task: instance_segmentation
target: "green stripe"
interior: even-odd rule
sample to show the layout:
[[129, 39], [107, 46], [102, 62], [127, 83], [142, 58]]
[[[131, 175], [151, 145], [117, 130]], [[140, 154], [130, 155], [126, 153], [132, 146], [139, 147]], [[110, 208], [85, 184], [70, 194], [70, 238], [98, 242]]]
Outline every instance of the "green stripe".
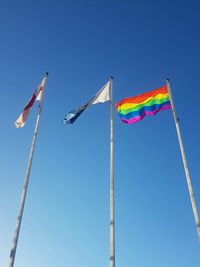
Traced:
[[156, 104], [163, 104], [165, 102], [169, 101], [169, 97], [165, 98], [159, 99], [153, 99], [148, 102], [147, 102], [143, 104], [139, 104], [136, 106], [132, 108], [126, 109], [120, 109], [120, 111], [119, 112], [125, 115], [131, 112], [137, 111], [141, 109], [142, 107], [146, 106], [150, 106]]

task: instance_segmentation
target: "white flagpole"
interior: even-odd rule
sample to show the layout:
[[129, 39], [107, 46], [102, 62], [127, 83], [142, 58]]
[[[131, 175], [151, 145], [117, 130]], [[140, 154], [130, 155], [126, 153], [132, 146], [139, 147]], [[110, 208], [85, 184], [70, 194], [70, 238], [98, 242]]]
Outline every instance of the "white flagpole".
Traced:
[[18, 240], [20, 230], [22, 219], [24, 208], [25, 202], [28, 186], [31, 168], [34, 151], [36, 142], [39, 124], [42, 110], [42, 102], [45, 86], [47, 81], [48, 73], [46, 73], [45, 76], [44, 87], [43, 87], [41, 99], [38, 112], [35, 129], [34, 132], [32, 143], [28, 160], [27, 168], [25, 177], [24, 184], [21, 197], [20, 203], [18, 216], [13, 239], [12, 246], [10, 254], [8, 267], [13, 267], [14, 265], [15, 258]]
[[114, 210], [114, 160], [113, 141], [113, 94], [112, 87], [113, 79], [111, 76], [110, 81], [110, 99], [111, 97], [110, 104], [110, 267], [115, 267], [115, 229]]
[[169, 81], [169, 79], [166, 80], [166, 81], [171, 104], [172, 108], [173, 115], [175, 123], [177, 134], [181, 152], [182, 159], [183, 161], [184, 169], [186, 177], [187, 184], [190, 198], [193, 212], [198, 235], [200, 241], [200, 222], [197, 208], [194, 195], [189, 171], [185, 153], [183, 143], [180, 129], [179, 124], [179, 120], [178, 120], [174, 104], [173, 99], [171, 92]]

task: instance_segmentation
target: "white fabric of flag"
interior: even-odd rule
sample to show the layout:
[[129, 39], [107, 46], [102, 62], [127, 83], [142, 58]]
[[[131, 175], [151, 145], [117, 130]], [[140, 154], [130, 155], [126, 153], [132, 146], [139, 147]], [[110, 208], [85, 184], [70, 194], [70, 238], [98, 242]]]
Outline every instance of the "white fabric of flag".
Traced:
[[15, 123], [16, 128], [22, 128], [25, 124], [31, 109], [36, 99], [40, 103], [42, 99], [42, 93], [47, 77], [48, 76], [45, 76], [39, 85], [29, 101], [28, 102], [24, 108], [23, 112], [22, 112], [18, 118]]
[[93, 99], [92, 98], [90, 104], [94, 104], [103, 103], [109, 101], [111, 99], [110, 94], [110, 81], [106, 83], [97, 93]]

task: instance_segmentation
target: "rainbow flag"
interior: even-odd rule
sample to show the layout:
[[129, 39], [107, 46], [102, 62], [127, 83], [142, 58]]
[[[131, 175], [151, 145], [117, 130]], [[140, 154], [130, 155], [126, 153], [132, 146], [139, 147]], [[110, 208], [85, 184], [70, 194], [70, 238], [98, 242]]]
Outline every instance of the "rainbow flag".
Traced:
[[140, 95], [134, 97], [126, 98], [122, 100], [116, 104], [117, 111], [119, 114], [120, 118], [124, 123], [131, 124], [135, 123], [143, 119], [145, 116], [154, 115], [160, 111], [160, 110], [164, 110], [171, 109], [171, 105], [169, 96], [167, 88], [167, 85], [164, 86], [158, 89], [144, 93]]

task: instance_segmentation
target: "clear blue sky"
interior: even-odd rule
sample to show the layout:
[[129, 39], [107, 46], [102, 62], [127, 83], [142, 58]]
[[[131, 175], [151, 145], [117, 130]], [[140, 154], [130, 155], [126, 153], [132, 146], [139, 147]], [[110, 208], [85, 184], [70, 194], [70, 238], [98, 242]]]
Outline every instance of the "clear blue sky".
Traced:
[[[200, 68], [200, 1], [146, 1], [103, 1], [90, 0], [80, 1], [48, 1], [44, 0], [16, 1], [1, 1], [0, 10], [0, 96], [1, 100], [0, 177], [0, 266], [7, 267], [20, 198], [37, 111], [36, 105], [32, 110], [26, 126], [21, 129], [16, 129], [13, 124], [46, 71], [50, 74], [45, 94], [44, 105], [34, 158], [16, 258], [15, 267], [109, 267], [109, 103], [91, 106], [73, 125], [62, 125], [61, 121], [66, 113], [72, 109], [87, 102], [107, 81], [110, 75], [114, 76], [114, 101], [160, 87], [169, 77], [180, 123], [197, 204], [200, 209], [199, 142], [200, 131], [199, 116], [200, 90], [199, 86]], [[115, 142], [115, 185], [116, 207], [116, 267], [200, 267], [200, 246], [197, 236], [172, 115], [169, 110], [152, 117], [147, 117], [141, 122], [129, 126], [122, 123], [114, 112]]]

